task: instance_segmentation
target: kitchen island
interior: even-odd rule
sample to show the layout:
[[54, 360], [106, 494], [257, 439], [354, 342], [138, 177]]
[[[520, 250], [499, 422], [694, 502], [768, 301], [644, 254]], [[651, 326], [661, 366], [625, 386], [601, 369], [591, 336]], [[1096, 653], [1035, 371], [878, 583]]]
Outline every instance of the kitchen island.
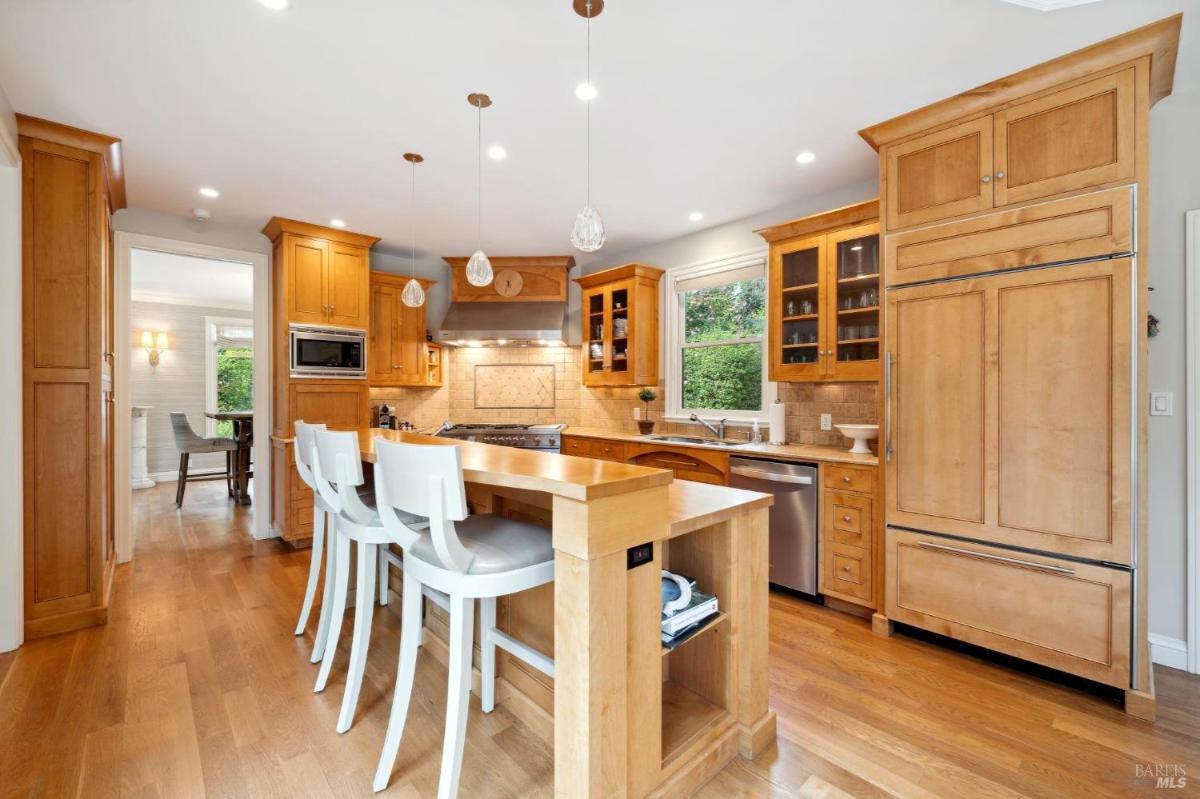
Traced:
[[[554, 745], [556, 795], [561, 797], [686, 796], [738, 754], [750, 759], [775, 739], [775, 715], [767, 706], [768, 494], [674, 480], [669, 471], [582, 458], [457, 441], [404, 432], [371, 429], [359, 431], [363, 460], [374, 462], [374, 438], [460, 447], [468, 497], [474, 512], [492, 512], [550, 526], [555, 553], [556, 583], [510, 597], [500, 603], [499, 624], [506, 632], [555, 658], [554, 680], [511, 658], [501, 657], [499, 701]], [[683, 571], [719, 599], [721, 612], [706, 628], [670, 652], [660, 644], [660, 569]], [[427, 616], [429, 650], [444, 651], [445, 617], [433, 606]], [[630, 548], [651, 544], [646, 560], [631, 566]]]

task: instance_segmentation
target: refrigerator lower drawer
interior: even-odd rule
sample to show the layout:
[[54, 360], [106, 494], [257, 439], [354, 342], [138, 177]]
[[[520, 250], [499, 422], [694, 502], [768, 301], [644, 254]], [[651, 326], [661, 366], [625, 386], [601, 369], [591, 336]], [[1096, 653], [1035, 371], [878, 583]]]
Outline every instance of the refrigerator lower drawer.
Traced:
[[1117, 687], [1128, 688], [1130, 675], [1130, 622], [1132, 575], [1127, 571], [1026, 553], [938, 536], [888, 528], [887, 533], [886, 614], [891, 619]]

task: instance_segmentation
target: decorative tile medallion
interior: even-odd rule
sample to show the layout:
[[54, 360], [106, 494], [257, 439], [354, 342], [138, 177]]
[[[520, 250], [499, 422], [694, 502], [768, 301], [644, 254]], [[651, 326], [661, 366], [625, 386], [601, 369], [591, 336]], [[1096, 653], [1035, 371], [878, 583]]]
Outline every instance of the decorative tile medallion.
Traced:
[[501, 364], [491, 365], [477, 364], [474, 373], [474, 406], [478, 409], [526, 409], [555, 407], [555, 364]]

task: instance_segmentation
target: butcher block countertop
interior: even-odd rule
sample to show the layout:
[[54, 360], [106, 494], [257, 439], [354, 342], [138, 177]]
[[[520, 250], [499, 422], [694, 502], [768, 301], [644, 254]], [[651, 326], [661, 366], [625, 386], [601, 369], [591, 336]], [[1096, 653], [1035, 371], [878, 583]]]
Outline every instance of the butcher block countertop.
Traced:
[[812, 461], [869, 466], [878, 466], [878, 456], [852, 454], [848, 452], [849, 442], [845, 448], [828, 446], [795, 444], [773, 445], [764, 443], [717, 447], [677, 442], [654, 441], [642, 435], [588, 427], [570, 426], [563, 431], [564, 435], [619, 441], [642, 444], [659, 444], [672, 447], [688, 447], [752, 457], [757, 456], [789, 461]]
[[358, 430], [363, 461], [375, 463], [374, 442], [376, 438], [409, 443], [457, 446], [461, 448], [464, 479], [471, 483], [537, 491], [581, 501], [586, 501], [628, 493], [671, 483], [674, 478], [669, 471], [639, 466], [450, 439], [409, 432], [371, 428]]

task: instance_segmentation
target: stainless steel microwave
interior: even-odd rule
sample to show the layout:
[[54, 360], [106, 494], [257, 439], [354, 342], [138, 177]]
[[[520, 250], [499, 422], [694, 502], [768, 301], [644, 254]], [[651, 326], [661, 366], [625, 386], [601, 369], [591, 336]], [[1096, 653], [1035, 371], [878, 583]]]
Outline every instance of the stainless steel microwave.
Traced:
[[291, 377], [366, 378], [366, 361], [365, 330], [338, 328], [327, 328], [297, 325], [290, 325], [290, 373]]

